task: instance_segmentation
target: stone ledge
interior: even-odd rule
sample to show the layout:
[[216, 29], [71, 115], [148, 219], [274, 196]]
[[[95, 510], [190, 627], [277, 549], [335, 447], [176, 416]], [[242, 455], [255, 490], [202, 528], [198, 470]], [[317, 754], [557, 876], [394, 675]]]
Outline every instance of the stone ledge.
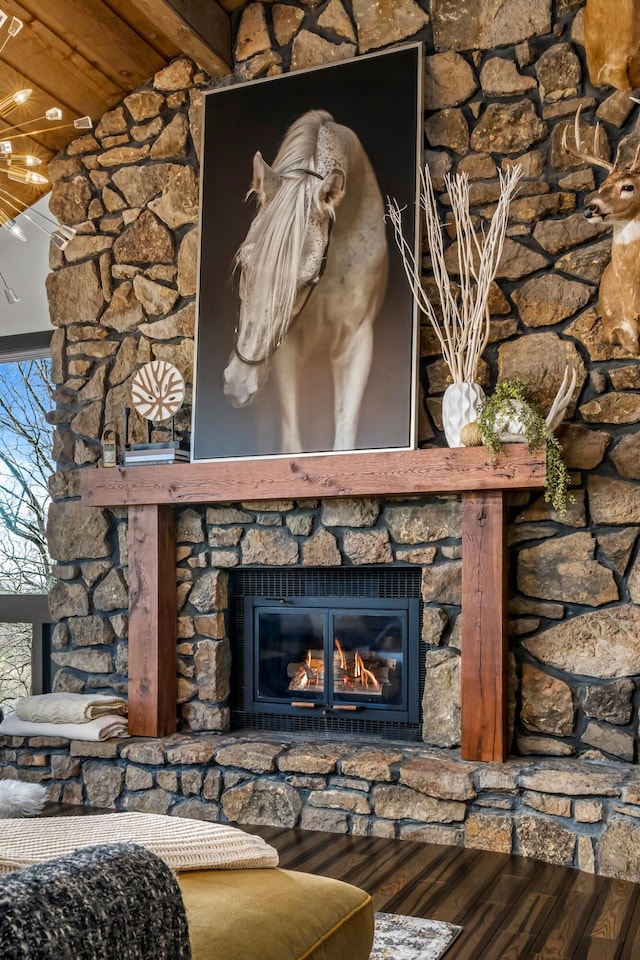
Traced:
[[311, 740], [303, 735], [241, 732], [230, 734], [177, 734], [161, 739], [132, 738], [95, 743], [73, 741], [62, 746], [57, 738], [0, 738], [0, 776], [47, 783], [51, 800], [250, 824], [264, 824], [458, 845], [525, 856], [626, 880], [640, 881], [640, 771], [625, 763], [517, 757], [499, 765], [461, 761], [458, 753], [406, 742], [362, 741], [356, 747], [350, 739]]

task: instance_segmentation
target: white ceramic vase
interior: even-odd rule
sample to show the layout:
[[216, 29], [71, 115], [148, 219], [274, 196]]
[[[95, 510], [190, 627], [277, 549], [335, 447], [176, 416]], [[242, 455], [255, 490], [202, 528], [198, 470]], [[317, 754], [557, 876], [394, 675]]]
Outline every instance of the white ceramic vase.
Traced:
[[465, 424], [476, 421], [478, 407], [485, 394], [479, 384], [466, 382], [452, 384], [446, 389], [443, 397], [442, 412], [443, 426], [447, 442], [449, 447], [462, 447], [463, 445], [460, 439], [460, 431]]

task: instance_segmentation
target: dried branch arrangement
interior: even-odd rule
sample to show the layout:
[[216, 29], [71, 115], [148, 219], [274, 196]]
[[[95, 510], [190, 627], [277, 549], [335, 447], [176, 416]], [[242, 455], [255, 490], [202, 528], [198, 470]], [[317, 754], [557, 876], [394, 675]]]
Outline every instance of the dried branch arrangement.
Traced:
[[441, 316], [436, 312], [422, 285], [420, 265], [402, 232], [402, 211], [395, 200], [388, 200], [388, 216], [394, 228], [396, 242], [401, 252], [406, 275], [415, 300], [430, 322], [439, 341], [444, 359], [450, 371], [454, 383], [476, 382], [479, 359], [488, 343], [490, 319], [488, 309], [489, 292], [502, 254], [510, 206], [522, 174], [522, 167], [518, 163], [503, 173], [499, 171], [500, 193], [496, 208], [487, 231], [475, 227], [469, 209], [469, 183], [467, 174], [445, 175], [445, 183], [450, 199], [457, 244], [457, 259], [459, 279], [453, 287], [446, 264], [443, 232], [428, 166], [421, 173], [420, 207], [423, 213], [434, 278], [439, 293]]

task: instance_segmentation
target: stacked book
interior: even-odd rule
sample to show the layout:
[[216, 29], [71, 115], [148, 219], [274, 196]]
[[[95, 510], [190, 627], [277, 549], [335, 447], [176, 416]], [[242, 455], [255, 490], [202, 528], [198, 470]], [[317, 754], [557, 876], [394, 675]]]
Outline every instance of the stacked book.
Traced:
[[180, 441], [167, 441], [165, 442], [135, 444], [125, 449], [123, 462], [124, 466], [169, 464], [190, 462], [190, 450]]

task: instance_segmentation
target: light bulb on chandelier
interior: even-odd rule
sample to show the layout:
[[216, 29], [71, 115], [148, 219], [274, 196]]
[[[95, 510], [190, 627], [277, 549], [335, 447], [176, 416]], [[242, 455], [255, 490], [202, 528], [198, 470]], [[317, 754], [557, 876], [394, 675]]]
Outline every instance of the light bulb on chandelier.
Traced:
[[[15, 140], [48, 132], [54, 124], [58, 130], [73, 126], [77, 130], [92, 129], [93, 123], [88, 115], [63, 124], [63, 111], [58, 107], [50, 107], [44, 114], [19, 122], [13, 122], [7, 119], [11, 112], [27, 103], [33, 92], [32, 88], [25, 87], [0, 98], [0, 160], [0, 174], [4, 174], [9, 181], [35, 187], [48, 183], [47, 177], [33, 168], [42, 166], [42, 160], [36, 153], [18, 152], [14, 149]], [[22, 218], [47, 235], [59, 250], [64, 250], [76, 234], [76, 230], [47, 216], [33, 206], [24, 209], [24, 203], [9, 191], [0, 186], [0, 227], [5, 229], [18, 240], [26, 243], [27, 237], [17, 219]], [[0, 43], [0, 55], [9, 41], [23, 29], [23, 22], [15, 16], [10, 19], [6, 13], [0, 9], [0, 33], [8, 22], [6, 35]], [[0, 273], [6, 299], [9, 304], [19, 303], [20, 299]], [[47, 126], [31, 129], [40, 121], [47, 121]]]
[[26, 242], [27, 238], [22, 229], [16, 222], [14, 218], [8, 217], [8, 219], [2, 224], [12, 235], [22, 242]]
[[9, 305], [12, 305], [20, 302], [20, 299], [12, 288], [9, 287], [2, 273], [0, 271], [0, 279], [2, 282], [6, 299]]
[[[17, 223], [16, 219], [7, 212], [6, 207], [12, 207], [15, 211], [16, 215], [29, 222], [36, 228], [47, 235], [50, 239], [60, 250], [64, 250], [76, 235], [77, 231], [71, 226], [59, 223], [33, 206], [29, 208], [29, 213], [20, 209], [15, 203], [11, 195], [0, 187], [0, 226], [8, 231], [12, 236], [21, 241], [26, 242], [27, 238], [21, 226]], [[37, 217], [52, 227], [44, 226], [33, 217]]]
[[[0, 54], [4, 49], [4, 48], [10, 39], [16, 36], [23, 29], [23, 21], [16, 16], [12, 16], [11, 20], [7, 29], [7, 35], [2, 43], [0, 47]], [[0, 10], [0, 28], [4, 27], [8, 17], [4, 11]]]

